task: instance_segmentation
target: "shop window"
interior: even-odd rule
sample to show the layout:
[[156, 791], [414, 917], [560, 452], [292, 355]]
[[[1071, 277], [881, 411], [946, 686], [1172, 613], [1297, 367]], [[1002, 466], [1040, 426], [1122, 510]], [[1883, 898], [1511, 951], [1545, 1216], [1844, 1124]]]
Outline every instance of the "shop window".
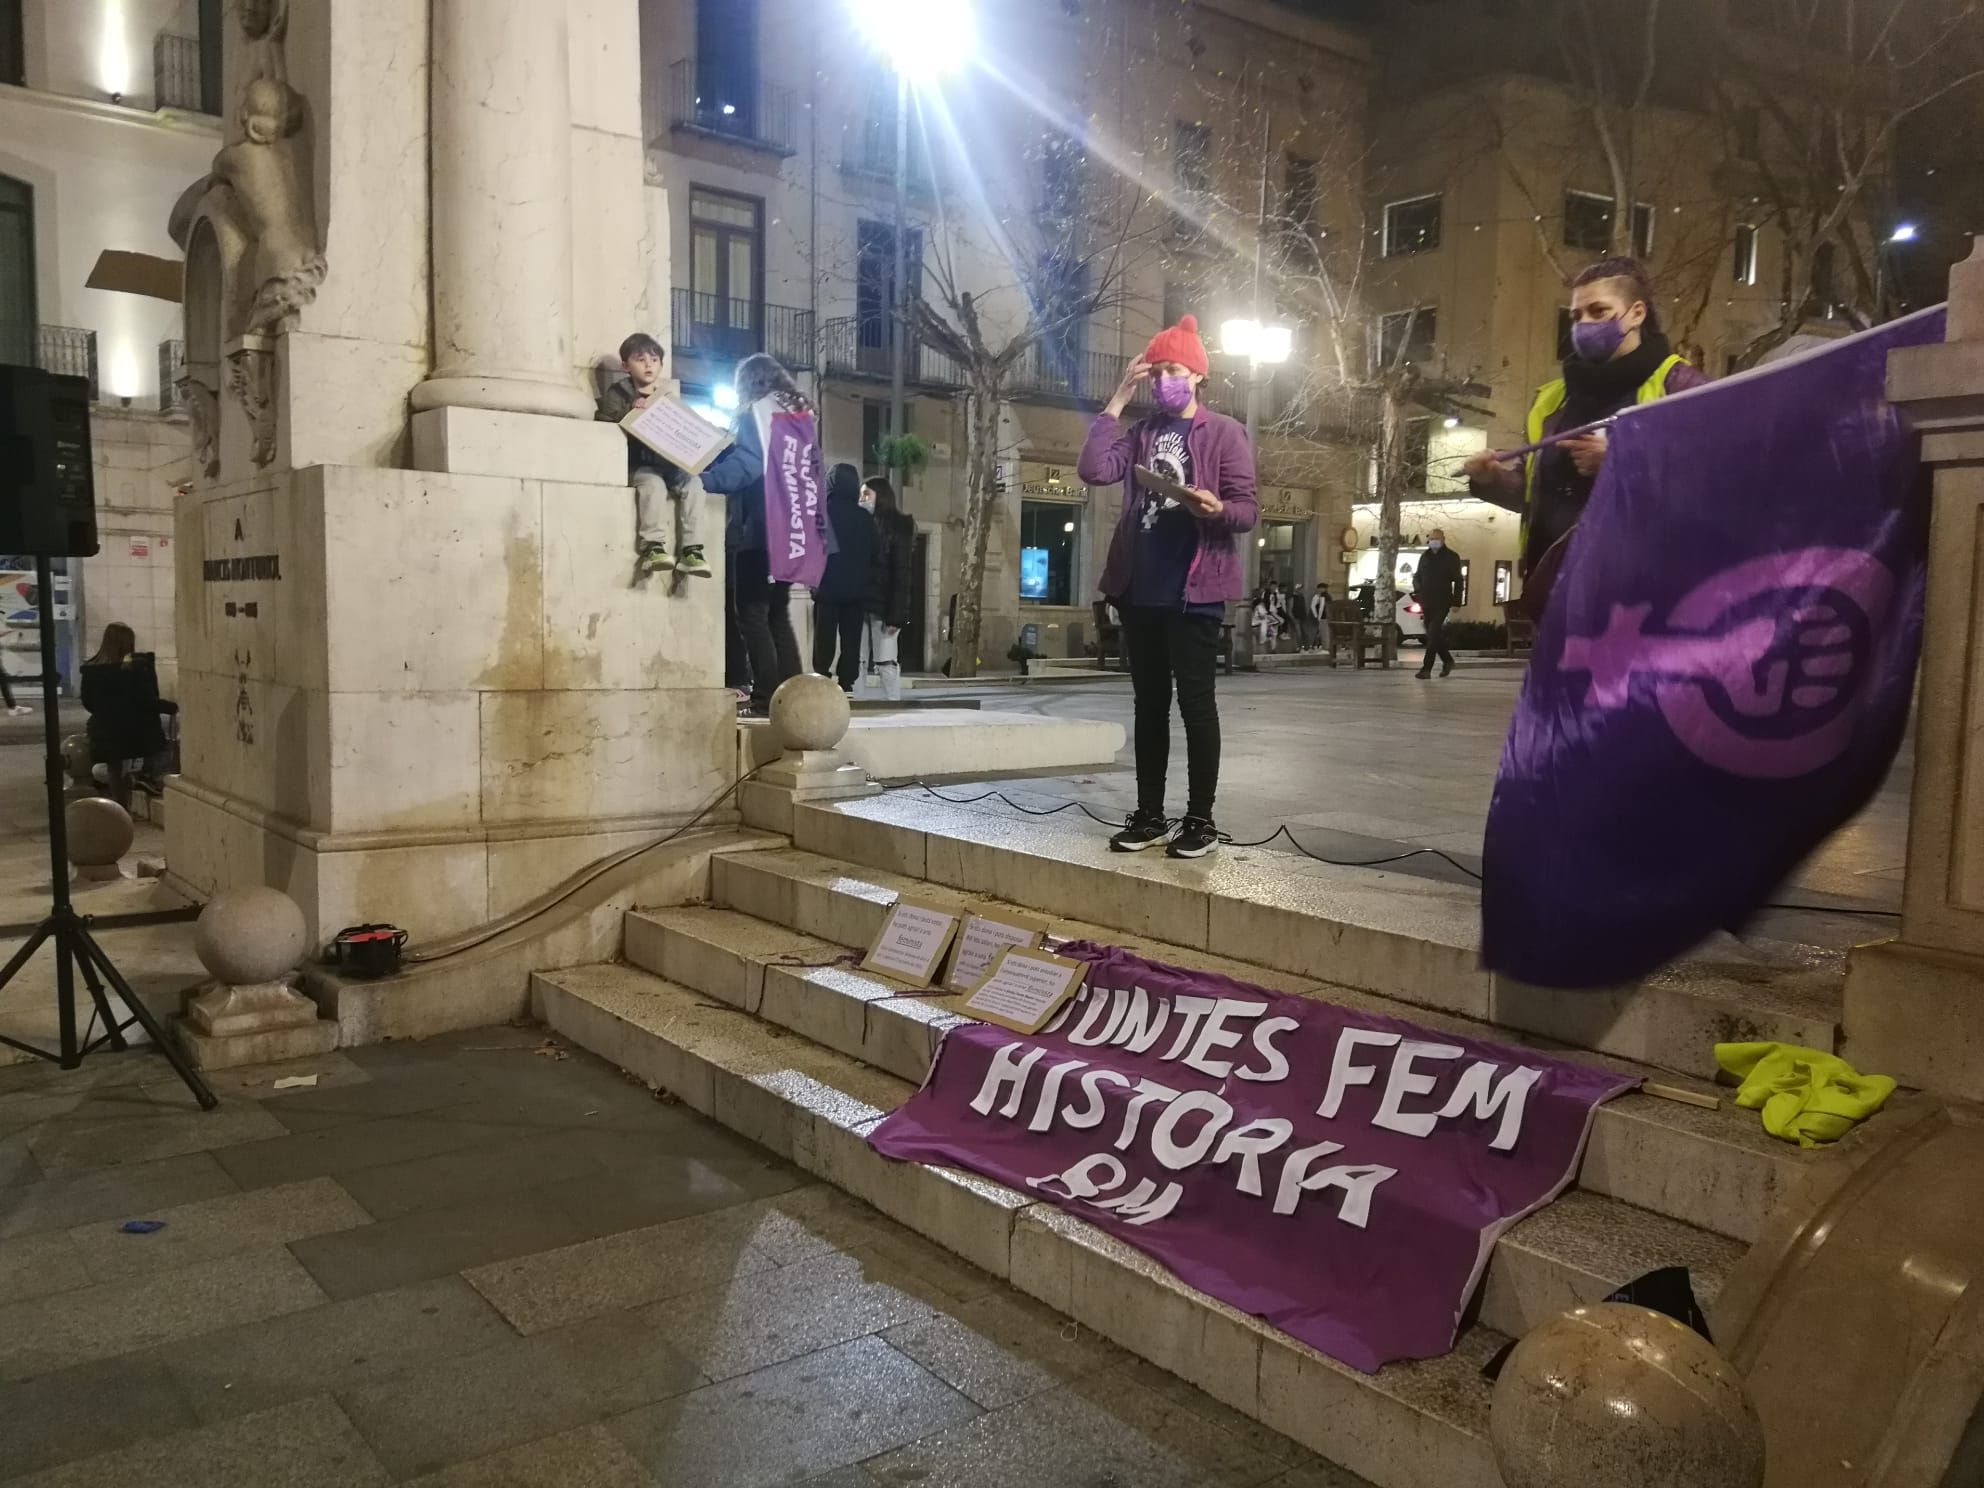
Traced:
[[1021, 539], [1019, 597], [1022, 602], [1067, 607], [1077, 603], [1076, 590], [1082, 507], [1066, 502], [1022, 500], [1021, 511]]
[[1387, 204], [1384, 210], [1382, 246], [1384, 257], [1398, 257], [1437, 249], [1441, 243], [1442, 199], [1438, 193]]
[[1471, 560], [1463, 558], [1460, 563], [1460, 575], [1455, 608], [1465, 608], [1469, 601], [1471, 588]]

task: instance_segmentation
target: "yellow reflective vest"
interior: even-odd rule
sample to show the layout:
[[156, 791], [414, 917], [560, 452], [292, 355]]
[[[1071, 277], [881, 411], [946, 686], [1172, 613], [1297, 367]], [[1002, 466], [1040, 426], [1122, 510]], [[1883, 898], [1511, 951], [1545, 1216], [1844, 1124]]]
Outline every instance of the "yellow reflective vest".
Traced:
[[[1535, 444], [1543, 439], [1547, 420], [1564, 406], [1567, 396], [1567, 386], [1564, 378], [1560, 377], [1542, 385], [1531, 407], [1526, 424], [1526, 443]], [[1673, 369], [1686, 360], [1678, 354], [1670, 354], [1637, 390], [1634, 403], [1643, 405], [1666, 395], [1668, 378]], [[1525, 460], [1525, 500], [1518, 542], [1518, 554], [1526, 554], [1528, 529], [1534, 505], [1536, 483], [1541, 450], [1527, 456]]]

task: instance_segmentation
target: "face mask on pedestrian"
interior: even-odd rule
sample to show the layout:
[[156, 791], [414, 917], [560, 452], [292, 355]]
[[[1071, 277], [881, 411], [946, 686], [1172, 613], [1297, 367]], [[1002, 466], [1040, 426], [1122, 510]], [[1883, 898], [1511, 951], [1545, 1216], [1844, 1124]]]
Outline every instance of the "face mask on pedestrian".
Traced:
[[864, 486], [859, 493], [858, 501], [860, 506], [865, 510], [873, 512], [876, 506], [876, 497], [872, 489]]
[[1430, 550], [1441, 550], [1444, 546], [1444, 540], [1441, 538], [1430, 538], [1427, 545]]
[[1194, 401], [1194, 386], [1190, 375], [1162, 374], [1155, 379], [1155, 396], [1159, 406], [1168, 413], [1175, 415], [1182, 414]]

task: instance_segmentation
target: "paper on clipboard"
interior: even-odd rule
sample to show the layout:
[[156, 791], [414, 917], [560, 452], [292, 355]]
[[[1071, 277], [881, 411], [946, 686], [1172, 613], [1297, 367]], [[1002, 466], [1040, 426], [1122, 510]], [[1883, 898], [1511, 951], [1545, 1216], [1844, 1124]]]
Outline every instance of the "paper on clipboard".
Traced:
[[712, 424], [675, 399], [657, 391], [646, 408], [636, 408], [620, 421], [624, 431], [690, 475], [700, 474], [732, 440], [730, 432]]
[[1192, 504], [1189, 488], [1143, 465], [1136, 465], [1133, 470], [1139, 484], [1174, 501], [1188, 506]]

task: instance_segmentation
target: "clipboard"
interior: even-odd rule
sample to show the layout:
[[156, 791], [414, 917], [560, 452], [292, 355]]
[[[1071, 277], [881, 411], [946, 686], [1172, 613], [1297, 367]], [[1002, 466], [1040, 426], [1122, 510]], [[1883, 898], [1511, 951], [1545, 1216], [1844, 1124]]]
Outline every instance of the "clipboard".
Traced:
[[1194, 504], [1187, 487], [1162, 475], [1149, 467], [1136, 464], [1134, 472], [1140, 484], [1184, 506], [1190, 507]]

